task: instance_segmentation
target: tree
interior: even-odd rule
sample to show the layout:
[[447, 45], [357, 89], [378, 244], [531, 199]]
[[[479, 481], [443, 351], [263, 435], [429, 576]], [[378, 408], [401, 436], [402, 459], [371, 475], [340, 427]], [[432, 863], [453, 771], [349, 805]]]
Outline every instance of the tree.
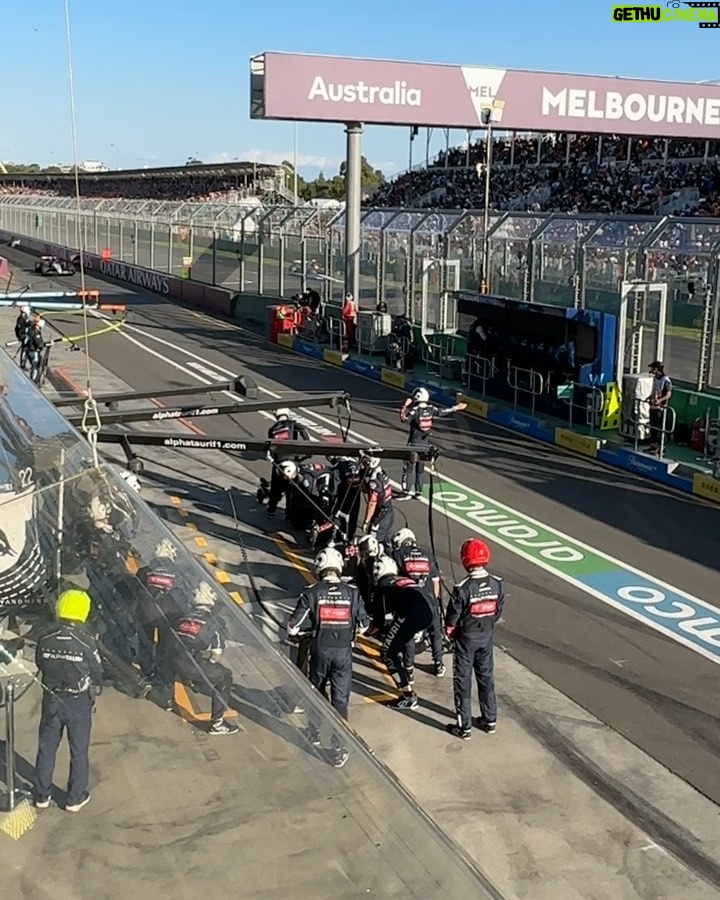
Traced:
[[[314, 199], [325, 199], [342, 200], [345, 195], [345, 177], [346, 165], [344, 161], [340, 166], [339, 173], [328, 180], [321, 170], [314, 181], [306, 181], [298, 175], [298, 194], [302, 200], [307, 201]], [[373, 168], [366, 158], [361, 157], [361, 189], [364, 194], [372, 193], [386, 181], [384, 174], [378, 169]], [[291, 180], [293, 169], [291, 163], [285, 163], [291, 171]]]

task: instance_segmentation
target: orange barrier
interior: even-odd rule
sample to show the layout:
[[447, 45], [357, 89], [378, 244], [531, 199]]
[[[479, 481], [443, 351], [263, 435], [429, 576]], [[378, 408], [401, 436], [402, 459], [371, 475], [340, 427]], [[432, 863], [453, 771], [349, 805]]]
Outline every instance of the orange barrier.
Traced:
[[80, 290], [76, 292], [78, 297], [91, 300], [98, 301], [100, 297], [100, 293], [99, 290]]
[[127, 306], [124, 304], [100, 304], [97, 308], [101, 311], [107, 312], [118, 313], [123, 313], [127, 311]]

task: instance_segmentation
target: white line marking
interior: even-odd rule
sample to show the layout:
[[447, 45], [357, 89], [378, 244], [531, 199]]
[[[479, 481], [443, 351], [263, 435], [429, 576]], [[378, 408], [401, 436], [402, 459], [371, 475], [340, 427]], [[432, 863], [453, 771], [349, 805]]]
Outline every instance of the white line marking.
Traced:
[[[531, 555], [509, 542], [443, 507], [441, 512], [447, 517], [467, 529], [491, 538], [493, 542], [549, 574], [562, 580], [584, 593], [594, 597], [605, 604], [710, 660], [716, 664], [720, 664], [720, 659], [708, 651], [660, 627], [654, 622], [638, 613], [634, 613], [608, 596], [560, 571], [541, 559]], [[492, 498], [474, 491], [481, 498], [489, 503], [497, 503], [524, 520], [568, 543], [595, 555], [628, 572], [686, 598], [717, 615], [717, 608], [682, 590], [640, 570], [608, 554], [598, 550], [547, 525], [534, 518]], [[155, 335], [150, 334], [135, 326], [125, 325], [118, 334], [175, 368], [207, 384], [213, 383], [189, 369], [146, 346], [126, 333], [128, 329], [212, 368], [216, 371], [233, 378], [238, 373], [212, 363], [193, 352]], [[301, 408], [302, 412], [337, 430], [338, 424], [311, 410]], [[350, 430], [349, 435], [355, 439], [353, 443], [376, 443], [360, 433]], [[442, 480], [462, 490], [468, 490], [464, 484], [442, 473]], [[259, 392], [275, 399], [281, 399], [282, 395], [258, 385]], [[92, 311], [94, 315], [104, 318], [109, 318], [97, 311]], [[235, 399], [243, 401], [242, 397], [226, 392]], [[419, 498], [420, 502], [428, 505], [426, 498]], [[270, 413], [262, 413], [267, 417], [272, 418]]]

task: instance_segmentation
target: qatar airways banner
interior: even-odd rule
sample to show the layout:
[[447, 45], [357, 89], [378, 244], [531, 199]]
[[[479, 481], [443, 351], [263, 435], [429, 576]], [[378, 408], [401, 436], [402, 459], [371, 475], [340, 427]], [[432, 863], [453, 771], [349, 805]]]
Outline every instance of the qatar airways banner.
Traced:
[[255, 117], [276, 119], [406, 125], [480, 129], [482, 110], [491, 107], [494, 125], [510, 131], [561, 131], [720, 139], [720, 86], [497, 69], [317, 56], [268, 52], [264, 56], [264, 73], [255, 84], [262, 85], [263, 101], [251, 103]]

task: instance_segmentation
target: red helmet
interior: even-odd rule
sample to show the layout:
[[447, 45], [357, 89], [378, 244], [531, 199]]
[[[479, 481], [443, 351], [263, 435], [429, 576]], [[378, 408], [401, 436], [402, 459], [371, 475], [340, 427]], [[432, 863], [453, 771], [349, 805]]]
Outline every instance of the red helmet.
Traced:
[[470, 538], [463, 543], [461, 547], [460, 554], [462, 563], [466, 570], [482, 567], [486, 565], [490, 562], [491, 554], [489, 547], [485, 542], [478, 538]]

